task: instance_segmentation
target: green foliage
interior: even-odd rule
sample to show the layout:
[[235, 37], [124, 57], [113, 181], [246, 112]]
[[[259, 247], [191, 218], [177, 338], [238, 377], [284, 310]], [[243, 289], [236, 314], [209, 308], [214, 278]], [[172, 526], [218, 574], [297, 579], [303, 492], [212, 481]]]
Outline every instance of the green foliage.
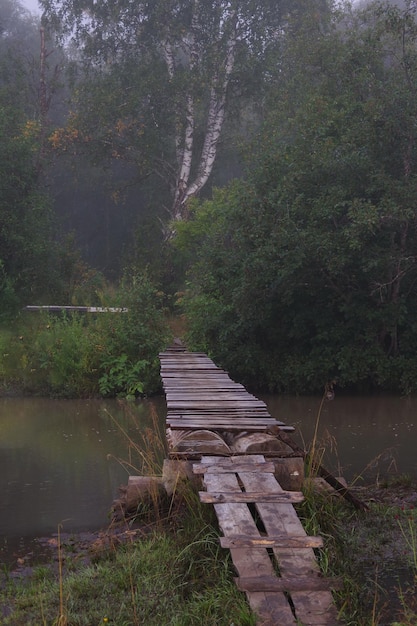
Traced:
[[109, 297], [108, 306], [125, 306], [128, 310], [124, 313], [78, 314], [67, 315], [63, 314], [39, 315], [22, 321], [13, 333], [6, 335], [1, 345], [3, 352], [2, 379], [5, 386], [14, 385], [32, 393], [65, 397], [86, 397], [100, 394], [112, 397], [119, 395], [130, 397], [157, 392], [160, 386], [158, 353], [166, 346], [170, 339], [158, 293], [146, 276], [133, 275], [126, 279], [120, 292]]
[[96, 369], [97, 363], [94, 352], [91, 348], [93, 340], [91, 333], [86, 332], [83, 319], [76, 316], [66, 317], [60, 318], [50, 318], [44, 332], [40, 333], [31, 347], [32, 351], [30, 361], [35, 367], [31, 367], [31, 372], [46, 382], [48, 392], [55, 395], [72, 397], [90, 395], [94, 389], [94, 382], [92, 375]]
[[99, 386], [100, 394], [105, 397], [124, 390], [128, 399], [133, 398], [137, 395], [143, 394], [144, 390], [144, 386], [142, 380], [147, 367], [149, 364], [145, 361], [130, 362], [126, 353], [116, 357], [109, 357], [108, 361], [104, 360], [101, 365], [105, 372], [99, 379]]
[[417, 115], [414, 80], [417, 63], [417, 34], [413, 16], [396, 9], [376, 9], [358, 15], [348, 31], [336, 28], [337, 22], [327, 24], [320, 38], [308, 25], [301, 27], [281, 59], [280, 76], [267, 125], [250, 154], [254, 164], [246, 182], [235, 183], [214, 195], [213, 200], [193, 209], [193, 222], [178, 227], [178, 246], [192, 259], [185, 305], [189, 318], [191, 345], [207, 350], [233, 374], [248, 384], [273, 390], [306, 392], [322, 390], [325, 380], [336, 379], [341, 387], [400, 389], [408, 392], [416, 389], [415, 326], [417, 263], [414, 251], [417, 245], [417, 151], [414, 140], [414, 121]]
[[19, 300], [15, 291], [12, 280], [7, 274], [1, 259], [0, 260], [0, 301], [1, 305], [0, 322], [3, 323], [13, 316], [19, 305]]
[[0, 146], [0, 239], [1, 261], [0, 302], [3, 315], [15, 313], [17, 305], [28, 304], [33, 299], [40, 299], [56, 289], [59, 252], [54, 240], [54, 222], [49, 203], [45, 195], [40, 192], [39, 172], [36, 165], [38, 147], [36, 137], [38, 130], [37, 124], [26, 119], [24, 115], [16, 109], [2, 105], [0, 92], [0, 135], [2, 139]]
[[[126, 308], [128, 312], [103, 317], [100, 321], [107, 340], [103, 344], [103, 355], [100, 365], [100, 387], [108, 396], [122, 392], [130, 396], [136, 393], [152, 393], [160, 388], [158, 353], [169, 343], [169, 335], [165, 323], [163, 308], [163, 293], [158, 291], [145, 274], [141, 274], [132, 269], [127, 271], [116, 299], [112, 305]], [[124, 378], [124, 384], [120, 383]]]
[[206, 184], [216, 158], [226, 113], [244, 109], [249, 100], [260, 98], [262, 81], [266, 79], [263, 62], [266, 54], [278, 45], [276, 34], [287, 19], [287, 13], [293, 9], [295, 2], [265, 0], [260, 4], [250, 0], [241, 0], [235, 4], [222, 0], [215, 3], [204, 3], [193, 0], [155, 0], [150, 3], [127, 3], [123, 0], [114, 0], [110, 5], [79, 0], [70, 3], [59, 0], [41, 0], [44, 26], [62, 41], [71, 43], [77, 51], [77, 86], [73, 93], [72, 114], [63, 135], [79, 146], [90, 154], [94, 162], [108, 163], [117, 160], [133, 164], [132, 171], [136, 182], [151, 178], [153, 192], [175, 220], [187, 218], [187, 207], [183, 200], [200, 192]]

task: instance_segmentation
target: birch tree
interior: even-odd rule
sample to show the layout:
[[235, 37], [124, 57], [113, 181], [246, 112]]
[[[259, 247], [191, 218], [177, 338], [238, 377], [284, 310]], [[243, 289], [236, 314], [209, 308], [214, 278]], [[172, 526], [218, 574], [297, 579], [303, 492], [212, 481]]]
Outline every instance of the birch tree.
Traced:
[[[285, 14], [285, 0], [212, 0], [150, 0], [144, 3], [133, 0], [41, 0], [44, 24], [55, 30], [67, 44], [72, 44], [85, 61], [91, 87], [92, 76], [108, 83], [113, 76], [113, 87], [107, 88], [100, 106], [90, 107], [90, 130], [94, 126], [93, 119], [108, 102], [105, 124], [114, 131], [102, 136], [102, 146], [111, 145], [115, 157], [134, 159], [143, 176], [157, 175], [168, 185], [170, 201], [166, 208], [173, 222], [187, 219], [187, 202], [202, 190], [212, 174], [230, 101], [237, 101], [242, 73], [247, 71], [249, 57], [262, 67], [261, 59], [267, 49], [278, 42]], [[120, 139], [123, 133], [124, 145]]]

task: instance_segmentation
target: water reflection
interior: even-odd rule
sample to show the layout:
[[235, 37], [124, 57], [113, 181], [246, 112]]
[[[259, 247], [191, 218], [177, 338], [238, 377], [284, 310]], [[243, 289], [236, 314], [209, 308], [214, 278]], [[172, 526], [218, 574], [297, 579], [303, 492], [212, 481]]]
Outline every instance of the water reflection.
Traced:
[[[347, 397], [336, 394], [335, 400], [324, 403], [320, 416], [318, 431], [320, 439], [326, 441], [326, 454], [325, 461], [329, 468], [352, 481], [358, 474], [367, 480], [378, 477], [382, 478], [391, 472], [407, 473], [417, 479], [417, 457], [416, 453], [417, 435], [417, 398], [403, 398], [388, 396]], [[300, 397], [264, 396], [264, 400], [267, 404], [272, 415], [285, 422], [296, 426], [297, 432], [295, 436], [300, 441], [310, 442], [313, 436], [321, 399], [316, 397]]]
[[[116, 459], [128, 459], [131, 451], [115, 420], [137, 441], [146, 428], [152, 428], [155, 414], [163, 433], [166, 408], [164, 397], [132, 405], [115, 402], [6, 398], [0, 400], [0, 534], [3, 538], [0, 547], [6, 542], [57, 532], [57, 524], [63, 524], [65, 533], [99, 529], [107, 524], [110, 504], [118, 494], [119, 484], [126, 484], [128, 472]], [[367, 480], [395, 471], [408, 473], [417, 479], [417, 399], [392, 397], [346, 397], [336, 394], [335, 400], [324, 404], [319, 423], [319, 437], [326, 440], [326, 455], [324, 462], [329, 469], [351, 481], [359, 474]], [[273, 416], [297, 427], [295, 437], [299, 443], [311, 442], [321, 398], [314, 397], [263, 396]]]
[[76, 532], [86, 529], [95, 529], [105, 525], [112, 500], [117, 496], [119, 485], [127, 482], [127, 471], [117, 459], [127, 459], [129, 453], [127, 442], [114, 420], [137, 440], [138, 436], [137, 428], [144, 429], [152, 425], [152, 413], [157, 412], [163, 421], [165, 400], [144, 401], [137, 405], [120, 404], [116, 401], [70, 401], [26, 398], [22, 399], [0, 399], [0, 534], [9, 538], [15, 536], [39, 535], [56, 532], [58, 524], [63, 524], [65, 532]]

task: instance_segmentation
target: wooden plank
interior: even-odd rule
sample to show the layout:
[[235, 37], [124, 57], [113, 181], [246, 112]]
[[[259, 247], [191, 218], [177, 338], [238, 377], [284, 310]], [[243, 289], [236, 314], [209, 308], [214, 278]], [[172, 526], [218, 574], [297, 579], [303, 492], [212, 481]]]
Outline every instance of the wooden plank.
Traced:
[[261, 418], [250, 419], [246, 418], [240, 418], [237, 416], [229, 416], [229, 418], [223, 419], [216, 419], [209, 415], [202, 419], [179, 417], [167, 417], [166, 423], [171, 425], [175, 423], [178, 428], [181, 424], [184, 426], [184, 430], [197, 427], [206, 428], [210, 425], [215, 428], [226, 428], [235, 426], [244, 427], [265, 428], [269, 426], [269, 424]]
[[170, 366], [169, 369], [165, 367], [161, 366], [160, 371], [161, 377], [179, 375], [183, 378], [201, 378], [206, 376], [210, 376], [218, 380], [221, 380], [223, 376], [228, 378], [227, 372], [219, 371], [215, 366], [213, 367], [205, 366], [207, 367], [200, 366], [190, 365], [186, 367], [178, 367]]
[[268, 412], [263, 409], [247, 407], [236, 407], [208, 406], [196, 407], [194, 406], [174, 408], [168, 405], [168, 412], [177, 416], [192, 416], [201, 417], [210, 414], [214, 417], [220, 417], [232, 415], [238, 415], [241, 417], [249, 417], [253, 418], [259, 416], [268, 420], [270, 420], [271, 425], [276, 423], [275, 419], [269, 416]]
[[301, 492], [289, 491], [288, 492], [284, 491], [276, 493], [265, 493], [264, 491], [242, 492], [239, 493], [223, 491], [219, 492], [199, 492], [200, 501], [204, 503], [266, 503], [270, 502], [275, 503], [286, 504], [301, 503], [305, 498]]
[[212, 366], [216, 365], [207, 357], [200, 356], [196, 356], [193, 358], [191, 353], [181, 353], [177, 355], [175, 354], [166, 357], [160, 358], [161, 363], [163, 366], [172, 364], [176, 365], [191, 364], [195, 363], [200, 364], [208, 364]]
[[197, 464], [193, 465], [193, 470], [194, 474], [202, 474], [209, 472], [216, 474], [229, 473], [237, 473], [241, 471], [253, 471], [274, 473], [275, 469], [275, 466], [273, 462], [269, 462], [253, 463], [241, 461], [240, 463], [232, 464], [210, 465], [206, 467], [205, 464]]
[[342, 582], [340, 579], [319, 577], [314, 578], [307, 576], [296, 576], [283, 578], [274, 576], [260, 576], [252, 577], [240, 577], [235, 579], [238, 588], [243, 591], [270, 591], [283, 592], [306, 591], [325, 591], [331, 589], [340, 589], [342, 586]]
[[179, 403], [177, 401], [173, 402], [167, 402], [168, 408], [173, 411], [178, 412], [182, 411], [187, 412], [203, 413], [208, 412], [221, 413], [238, 412], [242, 413], [246, 412], [254, 415], [259, 414], [274, 420], [264, 406], [253, 403], [249, 403], [245, 401], [227, 401], [221, 402], [221, 400], [211, 401], [197, 402], [190, 400]]
[[[251, 608], [257, 615], [260, 624], [264, 626], [290, 626], [295, 625], [296, 621], [286, 597], [283, 593], [246, 591]], [[220, 528], [225, 535], [240, 533], [259, 538], [259, 532], [246, 504], [234, 504], [224, 503], [214, 505]], [[258, 575], [274, 576], [273, 566], [266, 550], [242, 548], [231, 549], [231, 556], [236, 569], [240, 577]], [[237, 478], [234, 474], [222, 476], [209, 473], [204, 475], [204, 482], [208, 490], [217, 490], [221, 484], [231, 490], [241, 491]], [[202, 462], [212, 462], [211, 457], [203, 457]], [[263, 457], [257, 454], [257, 460], [262, 461]]]
[[246, 455], [236, 454], [228, 459], [207, 457], [202, 459], [201, 464], [203, 466], [211, 467], [224, 466], [233, 467], [240, 464], [242, 462], [250, 464], [254, 466], [267, 463], [263, 454], [256, 453], [254, 454]]
[[188, 423], [183, 420], [179, 421], [171, 420], [167, 422], [171, 430], [183, 430], [187, 429], [192, 430], [198, 430], [202, 428], [212, 430], [233, 432], [234, 431], [245, 431], [262, 432], [267, 430], [267, 426], [262, 424], [259, 426], [248, 424], [241, 424], [238, 422], [234, 423], [214, 424], [208, 422], [202, 423]]
[[[196, 415], [191, 412], [169, 412], [166, 419], [167, 423], [173, 420], [177, 422], [184, 421], [185, 424], [190, 423], [199, 423], [204, 427], [205, 423], [210, 422], [214, 424], [233, 424], [234, 421], [239, 422], [243, 425], [246, 424], [252, 424], [256, 426], [258, 424], [270, 427], [278, 425], [272, 421], [273, 419], [261, 414], [252, 414], [247, 412], [225, 411], [224, 413], [214, 412], [205, 412], [201, 411]], [[283, 424], [278, 426], [283, 429]]]
[[218, 369], [212, 369], [205, 372], [201, 372], [198, 370], [185, 370], [182, 372], [177, 368], [168, 370], [161, 365], [161, 370], [163, 369], [167, 378], [171, 378], [172, 379], [182, 377], [182, 375], [189, 378], [202, 378], [207, 375], [208, 376], [220, 380], [231, 380], [228, 374], [225, 370]]
[[174, 392], [168, 391], [166, 393], [167, 401], [170, 403], [179, 402], [214, 402], [223, 404], [226, 401], [240, 401], [253, 404], [257, 406], [261, 406], [266, 409], [266, 405], [260, 401], [258, 401], [253, 397], [246, 393], [241, 391], [233, 391], [221, 389], [216, 389], [212, 391], [198, 392], [194, 389], [190, 390], [179, 389]]
[[271, 418], [260, 416], [245, 417], [236, 415], [232, 416], [229, 413], [226, 417], [215, 415], [208, 415], [202, 414], [198, 415], [192, 414], [188, 414], [179, 416], [168, 414], [166, 420], [167, 422], [173, 420], [177, 422], [184, 421], [184, 423], [198, 423], [205, 424], [209, 422], [213, 424], [229, 424], [229, 418], [243, 425], [265, 425], [278, 424], [273, 418]]
[[263, 536], [258, 538], [254, 538], [242, 535], [224, 537], [220, 537], [220, 545], [224, 548], [247, 547], [251, 547], [268, 548], [279, 547], [287, 549], [290, 548], [323, 548], [323, 537], [309, 536], [302, 537], [296, 536], [292, 537], [287, 534], [283, 533], [275, 536]]
[[207, 380], [207, 378], [192, 378], [182, 379], [180, 383], [178, 378], [165, 378], [163, 382], [164, 389], [176, 391], [178, 389], [183, 389], [186, 391], [194, 389], [222, 389], [242, 391], [245, 390], [244, 386], [230, 380], [219, 380], [215, 379]]
[[[243, 422], [237, 418], [231, 418], [230, 421], [218, 422], [212, 421], [209, 417], [202, 421], [187, 420], [185, 419], [177, 420], [173, 418], [167, 420], [167, 425], [173, 430], [198, 430], [204, 428], [204, 429], [230, 432], [237, 431], [260, 432], [264, 432], [268, 429], [268, 425], [259, 420], [259, 426], [257, 422]], [[294, 428], [290, 426], [280, 426], [281, 429], [289, 432], [293, 432]]]
[[168, 362], [161, 362], [161, 371], [167, 371], [191, 370], [195, 371], [206, 370], [214, 371], [224, 373], [224, 370], [220, 369], [213, 363], [207, 360], [206, 361], [200, 360], [192, 361], [188, 360], [180, 363], [172, 361]]
[[[330, 591], [293, 591], [291, 595], [297, 619], [302, 623], [317, 626], [333, 626], [338, 623], [337, 616], [337, 611]], [[265, 527], [267, 534], [273, 536], [284, 532], [292, 536], [306, 536], [305, 531], [293, 507], [276, 503], [257, 503], [256, 507]], [[311, 548], [297, 549], [274, 547], [273, 551], [279, 565], [280, 572], [283, 577], [302, 576], [320, 577], [321, 573], [314, 552]], [[239, 478], [246, 490], [257, 489], [262, 479], [262, 486], [266, 490], [275, 488], [276, 479], [271, 474], [265, 474], [261, 477], [253, 473], [240, 473]]]
[[227, 415], [239, 415], [242, 417], [254, 417], [258, 416], [269, 419], [272, 424], [276, 424], [276, 420], [270, 416], [266, 410], [258, 407], [242, 406], [222, 406], [221, 404], [209, 406], [206, 403], [201, 406], [190, 405], [186, 407], [182, 406], [175, 407], [167, 404], [168, 412], [176, 415], [199, 416], [203, 416], [207, 414], [211, 414], [215, 417], [221, 417]]
[[205, 411], [212, 409], [222, 411], [226, 409], [232, 409], [253, 410], [261, 409], [265, 412], [265, 408], [264, 404], [252, 402], [250, 403], [244, 400], [226, 400], [222, 401], [217, 398], [216, 399], [212, 399], [204, 401], [194, 400], [180, 400], [167, 403], [169, 408], [180, 410], [183, 409], [201, 409]]

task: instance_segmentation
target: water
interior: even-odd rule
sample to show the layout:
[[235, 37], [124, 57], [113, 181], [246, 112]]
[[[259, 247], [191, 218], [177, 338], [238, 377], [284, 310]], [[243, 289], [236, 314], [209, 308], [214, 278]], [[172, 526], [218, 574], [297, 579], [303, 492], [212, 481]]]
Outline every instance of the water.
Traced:
[[[357, 396], [349, 397], [336, 394], [335, 399], [324, 403], [319, 417], [318, 428], [318, 438], [320, 443], [324, 442], [326, 468], [351, 481], [358, 477], [366, 481], [385, 478], [395, 473], [408, 474], [417, 480], [417, 398], [403, 398], [391, 396]], [[296, 427], [295, 437], [300, 444], [309, 444], [313, 438], [320, 407], [321, 399], [316, 397], [288, 397], [275, 395], [263, 397], [272, 416]]]
[[[129, 456], [127, 441], [110, 415], [138, 442], [146, 427], [152, 427], [152, 414], [157, 413], [164, 432], [165, 398], [124, 405], [114, 401], [26, 399], [0, 399], [0, 547], [18, 545], [30, 538], [55, 533], [61, 524], [64, 532], [73, 533], [106, 527], [111, 503], [118, 495], [119, 485], [127, 483], [128, 472], [117, 459], [127, 460]], [[323, 405], [318, 428], [319, 439], [326, 442], [325, 467], [351, 481], [359, 474], [369, 481], [393, 472], [407, 473], [417, 479], [417, 398], [385, 397], [344, 397], [337, 394], [334, 400]], [[311, 442], [321, 398], [313, 397], [265, 396], [271, 415], [297, 428], [295, 436], [299, 443]]]
[[152, 415], [157, 411], [163, 423], [165, 404], [164, 398], [153, 401], [143, 401], [136, 405], [114, 401], [55, 400], [32, 398], [17, 399], [7, 398], [0, 401], [0, 550], [20, 544], [28, 538], [57, 532], [59, 524], [64, 532], [71, 533], [102, 528], [108, 524], [108, 515], [112, 502], [118, 495], [120, 484], [127, 484], [128, 472], [121, 461], [129, 460], [128, 439], [121, 433], [121, 427], [136, 441], [141, 440], [140, 434], [147, 427], [152, 427]]

